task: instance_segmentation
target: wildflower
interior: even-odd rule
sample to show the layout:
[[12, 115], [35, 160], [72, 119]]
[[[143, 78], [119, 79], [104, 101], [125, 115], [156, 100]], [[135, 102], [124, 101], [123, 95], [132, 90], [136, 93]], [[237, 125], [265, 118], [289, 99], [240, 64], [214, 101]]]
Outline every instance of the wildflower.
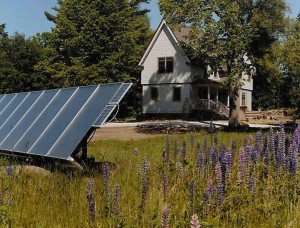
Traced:
[[270, 159], [269, 150], [268, 146], [266, 146], [266, 148], [264, 150], [263, 157], [263, 161], [266, 166], [270, 165], [269, 164]]
[[113, 211], [115, 216], [119, 216], [120, 214], [120, 186], [117, 184], [115, 184], [114, 189], [114, 198], [113, 200], [114, 204]]
[[190, 223], [190, 228], [200, 228], [200, 225], [197, 214], [193, 214], [195, 215], [192, 215]]
[[8, 177], [12, 177], [13, 175], [13, 167], [11, 166], [7, 166], [6, 171], [7, 171], [7, 175]]
[[203, 163], [204, 159], [203, 154], [201, 150], [202, 149], [199, 149], [197, 162], [197, 166], [199, 170], [202, 169], [203, 165]]
[[109, 173], [109, 166], [107, 162], [105, 162], [103, 166], [103, 175], [104, 191], [104, 195], [106, 202], [106, 209], [109, 210], [110, 206], [110, 193], [109, 178], [110, 178]]
[[178, 144], [177, 137], [175, 137], [174, 142], [174, 159], [176, 160], [178, 152]]
[[189, 194], [190, 202], [190, 208], [193, 209], [194, 207], [195, 193], [196, 183], [193, 181], [191, 181], [190, 184], [190, 196]]
[[250, 176], [249, 181], [249, 188], [251, 192], [255, 193], [256, 191], [256, 180], [253, 174], [253, 172]]
[[165, 206], [164, 207], [162, 212], [161, 221], [161, 228], [168, 228], [169, 226], [170, 211], [170, 207], [167, 205]]
[[231, 148], [234, 153], [236, 149], [236, 140], [234, 139], [233, 138]]
[[243, 180], [245, 176], [246, 168], [245, 170], [246, 164], [245, 164], [246, 162], [246, 156], [245, 151], [243, 147], [241, 147], [239, 151], [239, 168], [240, 178]]
[[166, 142], [165, 153], [166, 157], [165, 158], [167, 163], [169, 161], [170, 147], [170, 137], [168, 133], [166, 136]]
[[93, 193], [91, 193], [88, 201], [89, 207], [89, 211], [90, 221], [93, 221], [91, 222], [95, 221], [96, 209], [96, 204], [94, 198]]
[[183, 143], [180, 157], [181, 161], [184, 161], [186, 158], [186, 151], [187, 153], [186, 148], [186, 140], [184, 139]]
[[165, 172], [166, 171], [163, 171], [162, 178], [162, 187], [163, 197], [163, 201], [166, 202], [167, 196], [168, 181], [167, 176]]
[[142, 180], [142, 191], [141, 189], [142, 197], [142, 202], [141, 206], [143, 211], [145, 210], [146, 203], [146, 199], [148, 194], [149, 188], [149, 180], [148, 173], [149, 165], [148, 161], [144, 158], [142, 162], [142, 170], [141, 174]]
[[192, 133], [190, 133], [190, 138], [191, 148], [195, 147], [194, 146], [194, 134]]

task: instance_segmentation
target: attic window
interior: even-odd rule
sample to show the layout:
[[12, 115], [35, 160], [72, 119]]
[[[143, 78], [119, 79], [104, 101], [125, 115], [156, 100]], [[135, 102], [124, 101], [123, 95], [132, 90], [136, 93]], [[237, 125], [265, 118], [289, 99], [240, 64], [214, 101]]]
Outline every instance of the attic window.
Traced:
[[159, 73], [172, 73], [173, 71], [173, 64], [174, 66], [173, 61], [174, 63], [173, 57], [165, 57], [163, 58], [158, 58], [158, 63]]

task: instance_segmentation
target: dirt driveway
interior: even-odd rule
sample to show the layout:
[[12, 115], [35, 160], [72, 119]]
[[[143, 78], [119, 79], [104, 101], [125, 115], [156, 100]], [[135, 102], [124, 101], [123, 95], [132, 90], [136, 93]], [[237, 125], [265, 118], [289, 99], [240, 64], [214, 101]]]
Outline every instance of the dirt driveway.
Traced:
[[92, 141], [103, 140], [117, 140], [126, 141], [137, 140], [151, 137], [155, 137], [159, 135], [154, 135], [138, 133], [135, 131], [135, 127], [130, 126], [128, 127], [106, 127], [98, 129], [92, 139]]

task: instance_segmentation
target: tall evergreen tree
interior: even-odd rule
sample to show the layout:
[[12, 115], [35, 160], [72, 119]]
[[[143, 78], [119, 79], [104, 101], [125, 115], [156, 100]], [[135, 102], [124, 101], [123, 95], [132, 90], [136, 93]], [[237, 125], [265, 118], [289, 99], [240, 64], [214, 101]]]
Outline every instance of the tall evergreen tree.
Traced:
[[145, 44], [149, 37], [149, 21], [146, 15], [147, 11], [140, 9], [140, 4], [149, 0], [137, 0], [133, 1], [123, 0], [112, 1], [108, 0], [58, 0], [58, 7], [54, 8], [58, 14], [54, 15], [46, 13], [48, 20], [54, 22], [55, 26], [49, 34], [45, 38], [47, 54], [44, 60], [38, 64], [37, 69], [61, 80], [61, 86], [65, 86], [84, 85], [94, 83], [104, 83], [120, 81], [128, 81], [137, 80], [140, 70], [137, 65]]
[[17, 33], [10, 37], [5, 31], [5, 25], [1, 25], [0, 28], [0, 93], [8, 93], [25, 91], [36, 90], [42, 89], [46, 87], [47, 83], [47, 79], [41, 74], [35, 72], [34, 65], [39, 61], [41, 57], [43, 52], [43, 48], [42, 46], [35, 37], [30, 38], [26, 39], [24, 35]]

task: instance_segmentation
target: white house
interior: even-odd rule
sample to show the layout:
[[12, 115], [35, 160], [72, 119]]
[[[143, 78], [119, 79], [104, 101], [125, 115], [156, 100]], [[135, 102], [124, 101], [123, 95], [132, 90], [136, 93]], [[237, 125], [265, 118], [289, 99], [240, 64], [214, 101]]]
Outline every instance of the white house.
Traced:
[[[184, 38], [187, 33], [187, 29], [181, 29], [180, 32], [171, 30], [164, 19], [160, 24], [155, 33], [139, 64], [143, 69], [141, 73], [141, 81], [143, 93], [142, 111], [144, 115], [156, 116], [169, 115], [201, 115], [209, 110], [209, 115], [213, 113], [224, 117], [228, 117], [229, 107], [229, 99], [228, 90], [221, 87], [220, 82], [224, 76], [222, 72], [216, 72], [210, 75], [207, 80], [199, 80], [208, 70], [193, 64], [185, 54], [179, 44], [180, 41], [185, 41]], [[237, 105], [238, 110], [246, 111], [251, 111], [253, 80], [251, 76], [243, 75], [244, 80], [244, 84], [240, 90]]]

